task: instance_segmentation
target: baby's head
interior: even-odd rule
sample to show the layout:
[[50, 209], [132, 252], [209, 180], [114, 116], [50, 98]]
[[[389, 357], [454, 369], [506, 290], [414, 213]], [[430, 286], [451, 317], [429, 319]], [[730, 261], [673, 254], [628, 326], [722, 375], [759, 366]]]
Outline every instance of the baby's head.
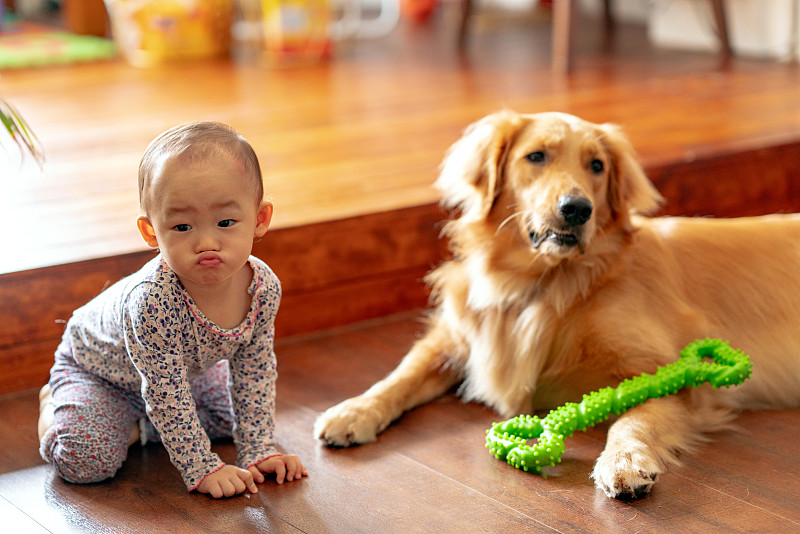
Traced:
[[161, 134], [148, 147], [139, 166], [139, 186], [141, 215], [136, 222], [140, 233], [150, 247], [160, 249], [164, 259], [188, 289], [195, 283], [209, 284], [223, 281], [243, 271], [252, 250], [253, 240], [265, 235], [272, 216], [272, 203], [263, 200], [263, 188], [260, 167], [256, 154], [248, 142], [229, 126], [214, 122], [205, 121], [182, 124]]
[[165, 131], [153, 140], [147, 148], [140, 163], [138, 176], [140, 209], [143, 215], [149, 215], [153, 205], [155, 185], [159, 180], [168, 179], [164, 172], [168, 164], [179, 162], [186, 165], [212, 165], [221, 158], [228, 158], [241, 168], [242, 173], [246, 178], [246, 186], [251, 190], [256, 207], [263, 201], [263, 184], [260, 166], [256, 153], [246, 139], [228, 125], [212, 121], [196, 121], [182, 124]]

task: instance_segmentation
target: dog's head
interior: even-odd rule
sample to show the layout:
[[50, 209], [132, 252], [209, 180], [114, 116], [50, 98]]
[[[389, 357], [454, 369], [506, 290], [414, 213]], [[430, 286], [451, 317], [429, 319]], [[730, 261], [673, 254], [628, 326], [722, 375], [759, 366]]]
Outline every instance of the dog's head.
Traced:
[[628, 141], [617, 126], [609, 124], [593, 124], [568, 114], [548, 113], [524, 115], [505, 110], [488, 116], [469, 126], [460, 140], [453, 145], [445, 158], [436, 186], [442, 193], [444, 206], [461, 210], [460, 224], [486, 224], [501, 232], [513, 231], [526, 241], [531, 252], [545, 259], [548, 264], [556, 264], [585, 250], [598, 233], [614, 227], [629, 231], [633, 212], [648, 214], [656, 210], [662, 199], [643, 172]]

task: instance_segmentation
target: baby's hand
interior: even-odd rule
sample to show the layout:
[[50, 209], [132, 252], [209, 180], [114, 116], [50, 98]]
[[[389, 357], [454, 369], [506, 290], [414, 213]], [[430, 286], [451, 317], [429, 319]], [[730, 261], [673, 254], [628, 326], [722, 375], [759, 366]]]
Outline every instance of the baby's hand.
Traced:
[[229, 497], [242, 493], [248, 490], [252, 493], [257, 493], [258, 489], [254, 481], [254, 477], [251, 471], [231, 465], [225, 465], [220, 469], [206, 476], [197, 488], [200, 493], [209, 493], [213, 498]]
[[279, 455], [267, 459], [259, 463], [249, 467], [249, 469], [255, 481], [260, 483], [264, 481], [264, 477], [262, 473], [276, 473], [276, 482], [281, 485], [285, 480], [288, 481], [298, 480], [304, 476], [308, 476], [308, 473], [296, 455]]

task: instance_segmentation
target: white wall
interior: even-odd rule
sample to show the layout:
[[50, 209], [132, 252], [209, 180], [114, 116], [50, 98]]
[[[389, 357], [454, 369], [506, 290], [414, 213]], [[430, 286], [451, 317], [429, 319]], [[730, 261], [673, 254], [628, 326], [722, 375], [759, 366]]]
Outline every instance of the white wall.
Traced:
[[[800, 27], [800, 0], [725, 0], [729, 34], [734, 52], [739, 55], [781, 59], [785, 60], [795, 58], [800, 54], [797, 35]], [[710, 3], [704, 0], [654, 0], [649, 19], [649, 34], [652, 41], [659, 46], [704, 50], [717, 50], [718, 44]]]
[[[648, 20], [648, 17], [653, 0], [614, 0], [612, 3], [612, 8], [615, 20], [644, 23]], [[603, 2], [600, 0], [581, 0], [579, 5], [583, 13], [601, 16], [603, 8]]]

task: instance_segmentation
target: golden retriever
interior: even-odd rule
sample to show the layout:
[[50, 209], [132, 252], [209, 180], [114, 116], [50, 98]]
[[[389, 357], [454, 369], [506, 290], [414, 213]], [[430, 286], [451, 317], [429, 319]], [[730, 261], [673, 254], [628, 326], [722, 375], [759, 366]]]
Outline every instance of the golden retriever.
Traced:
[[486, 403], [504, 417], [550, 409], [587, 393], [672, 362], [686, 344], [698, 338], [720, 337], [751, 356], [754, 366], [752, 377], [740, 387], [713, 391], [709, 386], [646, 402], [619, 417], [609, 428], [607, 443], [592, 472], [597, 487], [613, 498], [638, 498], [649, 492], [661, 473], [709, 432], [726, 427], [736, 409], [799, 406], [800, 396], [800, 217], [792, 215], [721, 220], [673, 217], [649, 218], [663, 200], [644, 174], [628, 141], [616, 125], [591, 123], [563, 113], [519, 114], [505, 110], [488, 116], [471, 125], [447, 153], [437, 183], [445, 205], [461, 214], [445, 227], [454, 257], [428, 275], [434, 307], [429, 328], [394, 371], [363, 394], [328, 409], [315, 423], [315, 435], [334, 447], [369, 442], [405, 411], [438, 397], [460, 382], [463, 398]]

